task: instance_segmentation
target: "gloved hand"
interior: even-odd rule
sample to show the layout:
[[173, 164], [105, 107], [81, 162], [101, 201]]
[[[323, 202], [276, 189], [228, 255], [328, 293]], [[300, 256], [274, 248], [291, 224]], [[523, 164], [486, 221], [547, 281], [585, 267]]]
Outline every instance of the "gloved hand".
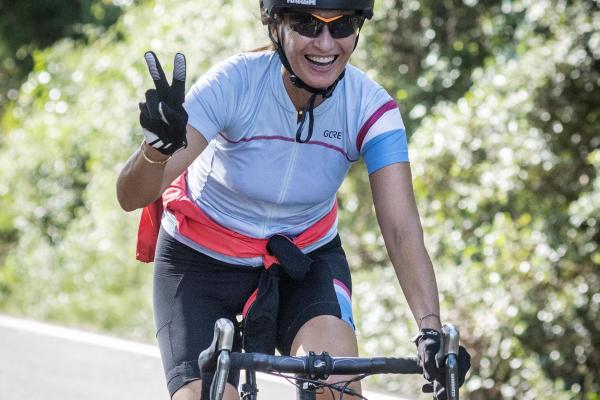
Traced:
[[[446, 400], [447, 396], [445, 386], [445, 381], [444, 366], [438, 364], [439, 358], [437, 356], [440, 349], [442, 338], [441, 333], [432, 329], [422, 329], [419, 334], [413, 341], [417, 346], [417, 356], [419, 365], [423, 368], [423, 377], [430, 383], [425, 384], [421, 390], [425, 393], [433, 393], [435, 400]], [[463, 385], [466, 374], [470, 368], [470, 355], [463, 346], [459, 346], [458, 363], [458, 379], [459, 387]]]
[[171, 155], [179, 149], [187, 146], [186, 135], [186, 130], [188, 115], [183, 106], [185, 95], [186, 63], [185, 57], [181, 52], [175, 55], [173, 79], [171, 86], [167, 81], [163, 70], [156, 55], [149, 50], [145, 55], [145, 59], [156, 88], [147, 90], [145, 94], [146, 102], [139, 103], [140, 113], [140, 124], [142, 125], [146, 143], [166, 155]]

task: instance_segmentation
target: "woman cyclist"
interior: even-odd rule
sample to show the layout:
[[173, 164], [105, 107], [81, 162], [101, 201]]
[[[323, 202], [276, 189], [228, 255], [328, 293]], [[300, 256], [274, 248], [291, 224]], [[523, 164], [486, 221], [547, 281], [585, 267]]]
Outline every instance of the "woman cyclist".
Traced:
[[[234, 320], [242, 313], [252, 326], [253, 301], [270, 310], [276, 320], [271, 324], [255, 323], [245, 348], [253, 346], [251, 339], [271, 343], [280, 353], [295, 355], [325, 351], [334, 356], [358, 356], [351, 305], [351, 282], [349, 268], [338, 237], [336, 193], [353, 162], [362, 158], [367, 166], [378, 221], [391, 260], [420, 332], [415, 341], [426, 379], [432, 382], [425, 390], [434, 391], [440, 399], [445, 396], [434, 357], [441, 343], [438, 293], [432, 264], [426, 251], [412, 187], [405, 130], [398, 107], [388, 93], [347, 61], [355, 48], [363, 22], [373, 16], [373, 0], [260, 0], [263, 23], [267, 26], [273, 49], [236, 55], [214, 66], [185, 94], [185, 57], [177, 53], [173, 81], [170, 86], [154, 53], [144, 56], [157, 89], [147, 90], [145, 103], [140, 103], [140, 121], [146, 138], [124, 166], [117, 183], [117, 198], [125, 211], [144, 207], [138, 240], [138, 259], [155, 262], [153, 298], [157, 337], [171, 397], [176, 400], [197, 399], [212, 377], [199, 371], [196, 362], [199, 352], [210, 345], [215, 320], [224, 317]], [[275, 277], [273, 265], [288, 264], [270, 253], [283, 242], [284, 255], [298, 248], [309, 257], [309, 266], [299, 276], [286, 269]], [[239, 374], [231, 373], [225, 398], [236, 399]], [[468, 354], [462, 352], [462, 379], [468, 368]], [[234, 346], [239, 350], [243, 343], [238, 335]], [[275, 286], [278, 296], [267, 297]], [[284, 249], [287, 243], [293, 243], [293, 249]], [[360, 393], [358, 382], [352, 387]]]

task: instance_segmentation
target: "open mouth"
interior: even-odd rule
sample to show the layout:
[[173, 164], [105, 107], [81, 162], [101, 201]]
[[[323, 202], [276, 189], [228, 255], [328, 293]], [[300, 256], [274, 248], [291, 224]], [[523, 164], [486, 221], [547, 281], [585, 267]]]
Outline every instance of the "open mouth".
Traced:
[[317, 66], [327, 66], [331, 65], [336, 61], [338, 56], [310, 56], [306, 55], [305, 58], [311, 63]]

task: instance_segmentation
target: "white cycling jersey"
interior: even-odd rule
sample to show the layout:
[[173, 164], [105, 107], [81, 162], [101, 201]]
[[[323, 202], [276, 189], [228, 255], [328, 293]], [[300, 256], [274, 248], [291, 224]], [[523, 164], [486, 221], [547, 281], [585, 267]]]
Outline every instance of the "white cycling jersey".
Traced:
[[[369, 174], [392, 163], [408, 161], [407, 140], [403, 122], [397, 105], [387, 92], [353, 65], [347, 65], [345, 76], [338, 84], [332, 95], [314, 109], [314, 126], [312, 138], [306, 143], [297, 143], [298, 114], [285, 89], [279, 57], [275, 52], [266, 51], [240, 54], [219, 63], [196, 82], [188, 93], [184, 105], [189, 117], [188, 123], [205, 137], [210, 144], [188, 169], [188, 196], [211, 218], [224, 227], [253, 238], [267, 238], [277, 233], [295, 237], [328, 213], [334, 204], [337, 192], [352, 163], [363, 157]], [[161, 224], [176, 239], [210, 256], [229, 263], [258, 266], [262, 264], [261, 258], [243, 259], [217, 254], [178, 234], [175, 218], [166, 211]], [[337, 222], [326, 236], [303, 251], [308, 252], [331, 240], [337, 233]], [[307, 138], [307, 121], [301, 138]]]

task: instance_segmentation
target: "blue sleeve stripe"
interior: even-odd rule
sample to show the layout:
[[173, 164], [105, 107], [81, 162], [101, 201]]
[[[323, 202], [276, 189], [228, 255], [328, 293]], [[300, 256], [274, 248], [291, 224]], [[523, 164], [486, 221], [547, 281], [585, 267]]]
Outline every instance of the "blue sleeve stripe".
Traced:
[[409, 161], [406, 133], [404, 129], [398, 129], [381, 134], [366, 143], [363, 147], [362, 151], [364, 160], [369, 174], [394, 163]]

